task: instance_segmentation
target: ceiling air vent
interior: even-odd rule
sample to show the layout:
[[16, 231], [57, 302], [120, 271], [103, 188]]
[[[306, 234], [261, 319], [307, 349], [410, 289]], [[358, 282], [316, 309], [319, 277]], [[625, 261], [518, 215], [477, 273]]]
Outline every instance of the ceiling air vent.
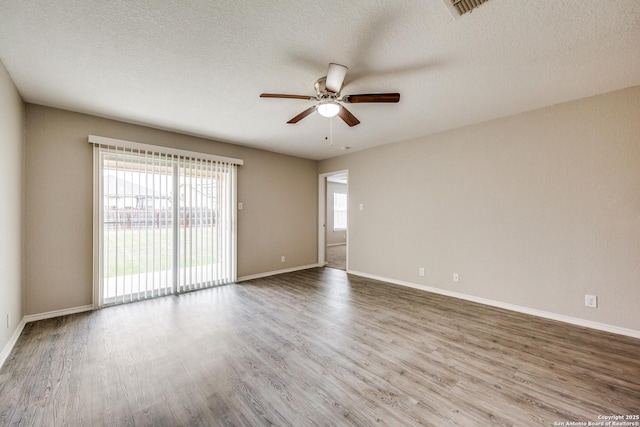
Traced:
[[453, 15], [457, 17], [471, 11], [484, 3], [489, 0], [443, 0]]

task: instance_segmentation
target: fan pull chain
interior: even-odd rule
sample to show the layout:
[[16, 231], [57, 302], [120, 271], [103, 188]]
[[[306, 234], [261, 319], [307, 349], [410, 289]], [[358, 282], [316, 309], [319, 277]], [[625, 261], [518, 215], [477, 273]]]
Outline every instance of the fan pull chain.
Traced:
[[333, 117], [330, 117], [329, 119], [330, 137], [330, 147], [333, 147], [333, 127], [332, 125], [333, 121]]
[[333, 117], [329, 117], [329, 135], [324, 137], [325, 141], [328, 141], [330, 145], [330, 147], [333, 147]]

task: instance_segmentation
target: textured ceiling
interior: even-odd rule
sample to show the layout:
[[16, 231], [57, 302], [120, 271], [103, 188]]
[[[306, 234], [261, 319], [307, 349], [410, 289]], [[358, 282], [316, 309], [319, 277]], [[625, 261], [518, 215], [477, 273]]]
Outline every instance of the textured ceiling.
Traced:
[[[442, 0], [255, 1], [65, 0], [4, 0], [0, 2], [0, 57], [26, 101], [313, 159], [327, 158], [343, 154], [342, 146], [351, 146], [353, 151], [430, 134], [533, 109], [640, 84], [640, 0], [490, 0], [472, 12], [455, 19]], [[325, 139], [329, 132], [329, 120], [315, 113], [293, 126], [285, 122], [314, 103], [305, 100], [259, 99], [262, 92], [314, 95], [313, 83], [325, 74], [329, 61], [349, 66], [343, 94], [401, 92], [399, 104], [350, 104], [349, 109], [362, 123], [350, 129], [338, 118], [333, 119], [333, 147]]]

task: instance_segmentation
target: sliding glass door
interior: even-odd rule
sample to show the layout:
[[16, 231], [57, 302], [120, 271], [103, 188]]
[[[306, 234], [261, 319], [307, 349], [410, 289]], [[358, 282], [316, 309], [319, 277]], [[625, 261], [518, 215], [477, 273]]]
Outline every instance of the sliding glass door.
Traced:
[[104, 149], [101, 152], [102, 186], [101, 208], [102, 226], [102, 280], [101, 305], [137, 300], [172, 293], [173, 245], [174, 240], [172, 206], [173, 171], [172, 159], [151, 154], [141, 153], [135, 154]]
[[235, 184], [235, 176], [230, 165], [206, 162], [194, 159], [180, 159], [177, 166], [179, 203], [178, 222], [176, 229], [178, 235], [177, 282], [179, 291], [185, 291], [228, 282], [235, 268], [235, 260], [234, 239], [232, 226], [236, 204], [232, 200]]
[[122, 303], [233, 282], [236, 278], [235, 215], [236, 164], [172, 154], [101, 146], [96, 146], [95, 150], [97, 237], [95, 263], [99, 306]]

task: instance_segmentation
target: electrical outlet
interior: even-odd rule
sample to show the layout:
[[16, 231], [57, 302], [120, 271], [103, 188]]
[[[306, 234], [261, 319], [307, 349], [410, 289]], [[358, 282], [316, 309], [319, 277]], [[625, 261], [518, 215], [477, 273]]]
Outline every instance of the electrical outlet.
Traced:
[[597, 296], [593, 295], [585, 295], [585, 306], [593, 308], [597, 308]]
[[453, 273], [452, 278], [454, 282], [459, 282], [459, 274], [457, 273]]
[[425, 269], [422, 267], [420, 267], [419, 270], [419, 275], [421, 276], [425, 276]]
[[283, 264], [286, 260], [286, 259], [284, 255], [282, 256], [281, 257], [281, 261]]

